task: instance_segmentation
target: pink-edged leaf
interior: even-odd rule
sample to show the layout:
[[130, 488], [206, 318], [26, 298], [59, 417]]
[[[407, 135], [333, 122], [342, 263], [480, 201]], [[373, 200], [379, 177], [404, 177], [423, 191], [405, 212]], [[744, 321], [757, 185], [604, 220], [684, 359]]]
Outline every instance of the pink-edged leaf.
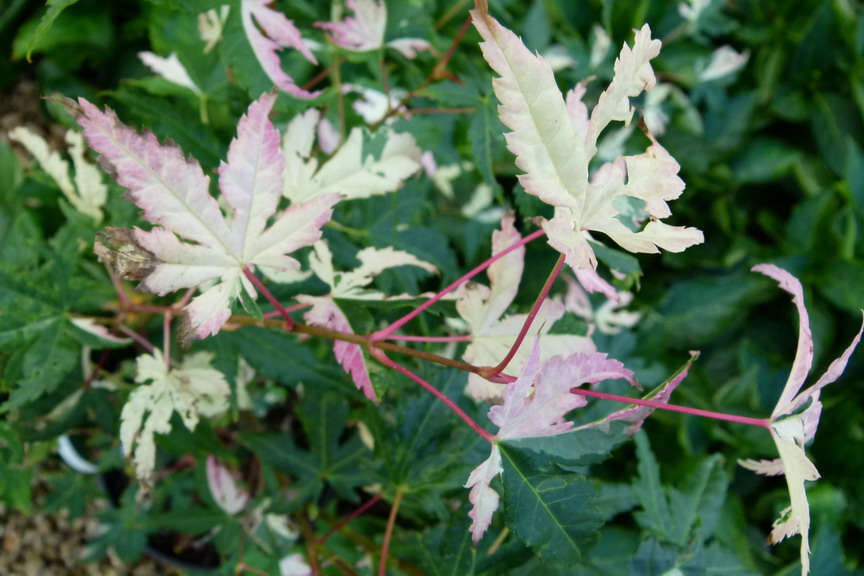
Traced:
[[[627, 434], [634, 434], [640, 430], [645, 420], [656, 409], [646, 406], [635, 405], [619, 410], [600, 420], [582, 428], [592, 427], [612, 421], [625, 421], [631, 425], [626, 431]], [[687, 376], [692, 363], [698, 358], [698, 354], [692, 353], [691, 357], [683, 367], [671, 377], [641, 399], [667, 403], [674, 391]]]
[[[336, 358], [345, 371], [351, 376], [356, 386], [360, 390], [371, 400], [377, 403], [377, 397], [373, 388], [362, 349], [358, 344], [338, 340], [334, 340], [333, 347]], [[313, 297], [302, 295], [298, 297], [298, 301], [312, 306], [304, 314], [304, 318], [309, 324], [342, 332], [353, 333], [351, 326], [341, 309], [331, 298], [323, 297]]]
[[[841, 356], [834, 360], [820, 379], [791, 401], [789, 408], [786, 412], [790, 413], [795, 411], [808, 401], [811, 397], [818, 400], [818, 394], [821, 389], [837, 380], [843, 373], [850, 357], [857, 347], [864, 332], [864, 321], [861, 327], [851, 343], [841, 355]], [[816, 414], [816, 423], [808, 422], [809, 427], [813, 428], [815, 434], [815, 427], [818, 422], [818, 414]], [[808, 438], [812, 438], [812, 433]]]
[[777, 281], [780, 287], [791, 294], [799, 316], [799, 335], [795, 359], [784, 389], [772, 414], [772, 418], [777, 416], [784, 412], [798, 393], [803, 385], [812, 366], [813, 354], [813, 342], [809, 324], [809, 316], [804, 303], [803, 289], [798, 279], [786, 271], [772, 264], [760, 264], [751, 269]]
[[145, 218], [164, 227], [148, 231], [109, 229], [97, 239], [96, 251], [100, 258], [114, 265], [124, 277], [141, 281], [141, 288], [163, 295], [179, 289], [194, 287], [209, 281], [216, 281], [187, 305], [189, 331], [200, 338], [216, 333], [229, 317], [231, 304], [244, 292], [254, 298], [255, 289], [242, 273], [250, 265], [281, 271], [295, 269], [300, 265], [289, 253], [314, 243], [321, 237], [320, 228], [330, 219], [337, 195], [320, 195], [306, 203], [295, 203], [277, 215], [278, 205], [282, 198], [285, 159], [280, 147], [280, 136], [267, 118], [276, 96], [264, 95], [251, 105], [238, 124], [238, 136], [231, 142], [227, 161], [220, 166], [220, 189], [233, 215], [227, 219], [208, 190], [208, 180], [197, 163], [185, 159], [177, 146], [159, 144], [151, 133], [140, 135], [122, 124], [110, 110], [103, 113], [85, 101], [81, 103], [79, 119], [89, 143], [102, 157], [122, 185], [129, 187], [131, 199], [143, 209]]
[[249, 500], [249, 493], [245, 490], [238, 487], [236, 482], [230, 471], [212, 456], [208, 456], [206, 466], [208, 486], [211, 494], [218, 506], [229, 515], [236, 514], [244, 509]]
[[[820, 474], [804, 452], [804, 445], [815, 436], [823, 406], [819, 400], [821, 389], [838, 379], [844, 370], [864, 331], [864, 324], [841, 356], [832, 362], [825, 374], [813, 385], [804, 391], [800, 391], [809, 373], [813, 358], [813, 341], [801, 283], [787, 271], [771, 264], [759, 264], [753, 270], [774, 279], [782, 289], [791, 294], [799, 316], [799, 335], [796, 354], [787, 382], [771, 415], [771, 434], [780, 455], [780, 462], [744, 460], [738, 462], [743, 466], [756, 472], [766, 474], [784, 473], [792, 504], [775, 523], [769, 540], [774, 543], [797, 533], [802, 537], [800, 551], [803, 576], [809, 574], [809, 535], [810, 521], [809, 504], [806, 497], [805, 482], [817, 480]], [[808, 402], [811, 403], [802, 413], [795, 413]]]
[[268, 115], [276, 99], [274, 95], [265, 95], [251, 105], [246, 115], [242, 117], [237, 126], [237, 136], [232, 142], [228, 151], [227, 161], [219, 165], [219, 186], [224, 198], [233, 209], [232, 232], [232, 251], [246, 262], [254, 255], [253, 241], [260, 236], [267, 224], [267, 220], [275, 213], [282, 194], [283, 183], [282, 176], [285, 162], [280, 147], [280, 134], [268, 119]]
[[[502, 440], [548, 436], [567, 432], [574, 424], [565, 420], [565, 415], [572, 410], [586, 404], [585, 398], [570, 394], [570, 389], [584, 382], [592, 382], [605, 379], [625, 369], [616, 361], [606, 361], [604, 354], [575, 354], [565, 358], [555, 356], [540, 367], [540, 340], [537, 339], [519, 377], [505, 388], [503, 405], [491, 407], [487, 416], [500, 428], [496, 437]], [[625, 370], [628, 378], [633, 374]]]
[[516, 165], [526, 173], [518, 177], [525, 190], [552, 205], [578, 209], [588, 181], [588, 158], [585, 153], [584, 140], [575, 129], [551, 67], [546, 60], [528, 50], [517, 36], [489, 15], [486, 0], [477, 0], [471, 14], [474, 25], [485, 42], [480, 45], [485, 59], [500, 78], [493, 79], [493, 87], [500, 102], [499, 115], [503, 123], [514, 131], [506, 135], [507, 146], [516, 156]]
[[361, 52], [379, 49], [383, 46], [387, 20], [387, 9], [385, 3], [379, 0], [346, 0], [346, 8], [354, 12], [353, 16], [345, 17], [341, 22], [318, 22], [314, 25], [329, 32], [331, 41], [347, 50]]
[[412, 59], [416, 58], [419, 52], [424, 51], [432, 51], [432, 46], [428, 41], [417, 38], [401, 38], [387, 42], [385, 46], [395, 49], [407, 58]]
[[257, 59], [265, 72], [274, 84], [287, 93], [299, 98], [310, 99], [318, 96], [321, 91], [309, 92], [299, 87], [283, 70], [278, 52], [285, 48], [292, 48], [298, 51], [311, 63], [317, 64], [315, 57], [305, 43], [298, 29], [284, 14], [268, 7], [272, 0], [241, 0], [241, 17], [244, 30]]
[[104, 113], [82, 97], [78, 103], [78, 121], [89, 146], [101, 155], [100, 161], [105, 169], [114, 176], [119, 184], [127, 189], [130, 199], [142, 209], [144, 218], [153, 223], [175, 231], [185, 239], [209, 246], [225, 246], [221, 240], [231, 236], [216, 200], [209, 194], [209, 178], [205, 176], [198, 162], [191, 158], [187, 159], [180, 148], [171, 143], [161, 144], [151, 132], [140, 134], [120, 122], [116, 114], [108, 107]]
[[503, 472], [500, 450], [497, 445], [493, 445], [489, 458], [472, 471], [464, 488], [470, 488], [469, 500], [473, 506], [468, 515], [472, 520], [470, 528], [472, 539], [475, 544], [480, 540], [491, 523], [492, 517], [499, 504], [499, 495], [489, 486], [494, 478]]
[[285, 255], [301, 247], [312, 245], [321, 238], [321, 227], [332, 218], [333, 207], [340, 199], [339, 195], [332, 194], [317, 197], [301, 204], [293, 204], [281, 213], [273, 224], [258, 237], [253, 245], [254, 256], [250, 263], [280, 270], [295, 269], [300, 265], [295, 260]]
[[[483, 333], [499, 321], [517, 294], [524, 267], [525, 247], [520, 246], [489, 266], [487, 273], [489, 280], [489, 288], [479, 285], [473, 285], [470, 296], [461, 298], [457, 303], [457, 310], [464, 320], [468, 323], [472, 333]], [[501, 228], [492, 233], [492, 257], [521, 241], [522, 237], [515, 227], [515, 216], [507, 215], [502, 219]]]

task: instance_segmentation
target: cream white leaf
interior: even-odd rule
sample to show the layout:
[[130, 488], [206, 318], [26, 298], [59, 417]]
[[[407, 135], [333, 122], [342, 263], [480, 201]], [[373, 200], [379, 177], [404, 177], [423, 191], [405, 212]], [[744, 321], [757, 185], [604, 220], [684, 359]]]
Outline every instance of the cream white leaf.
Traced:
[[141, 384], [132, 393], [121, 411], [120, 439], [125, 456], [132, 455], [135, 462], [136, 477], [148, 483], [154, 470], [156, 453], [155, 434], [166, 434], [171, 431], [171, 417], [176, 412], [189, 430], [194, 431], [200, 417], [214, 417], [227, 410], [231, 391], [222, 373], [211, 367], [212, 355], [204, 352], [196, 353], [185, 358], [177, 369], [169, 369], [161, 352], [156, 349], [152, 355], [142, 355], [138, 357], [135, 381]]
[[[588, 231], [602, 232], [626, 249], [635, 252], [679, 251], [703, 241], [702, 233], [692, 228], [669, 226], [658, 221], [670, 215], [666, 202], [679, 197], [685, 186], [677, 175], [679, 165], [654, 139], [645, 154], [625, 157], [603, 166], [589, 179], [589, 162], [596, 156], [598, 135], [613, 121], [630, 122], [634, 112], [629, 100], [656, 84], [650, 60], [659, 54], [660, 41], [652, 39], [647, 25], [637, 32], [633, 47], [624, 46], [615, 64], [615, 75], [590, 115], [582, 99], [584, 86], [578, 86], [564, 97], [559, 90], [551, 67], [545, 59], [527, 49], [518, 37], [489, 15], [486, 0], [477, 0], [472, 15], [474, 24], [484, 41], [480, 46], [488, 63], [501, 76], [493, 80], [493, 88], [500, 102], [499, 117], [512, 131], [505, 135], [508, 147], [516, 156], [516, 165], [523, 173], [517, 177], [527, 192], [556, 207], [555, 218], [542, 222], [550, 244], [566, 256], [568, 264], [578, 270], [594, 270], [598, 262], [584, 235]], [[644, 218], [650, 221], [642, 229], [632, 230], [618, 219], [619, 213], [614, 201], [620, 197], [629, 197], [644, 201]]]

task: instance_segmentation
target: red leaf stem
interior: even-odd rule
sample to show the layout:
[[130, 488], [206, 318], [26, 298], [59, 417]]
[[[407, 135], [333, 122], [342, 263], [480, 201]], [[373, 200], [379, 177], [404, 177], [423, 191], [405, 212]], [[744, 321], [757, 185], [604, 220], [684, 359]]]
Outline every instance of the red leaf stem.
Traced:
[[664, 410], [688, 414], [696, 416], [722, 420], [771, 429], [771, 423], [769, 419], [763, 419], [740, 416], [665, 403], [657, 401], [634, 398], [612, 394], [580, 388], [573, 388], [570, 393], [604, 399], [627, 404], [634, 404]]

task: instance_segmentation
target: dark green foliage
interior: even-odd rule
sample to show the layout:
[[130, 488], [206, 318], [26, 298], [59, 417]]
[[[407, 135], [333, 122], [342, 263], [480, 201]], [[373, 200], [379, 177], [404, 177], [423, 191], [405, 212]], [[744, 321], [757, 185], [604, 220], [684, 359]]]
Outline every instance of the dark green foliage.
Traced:
[[[632, 443], [620, 423], [555, 436], [501, 442], [504, 472], [491, 483], [502, 499], [489, 531], [476, 546], [469, 532], [467, 476], [489, 454], [489, 446], [436, 397], [362, 351], [381, 405], [369, 402], [335, 361], [331, 342], [263, 326], [273, 307], [260, 297], [234, 309], [258, 326], [232, 324], [212, 339], [175, 344], [181, 319], [173, 310], [168, 339], [172, 362], [205, 350], [231, 386], [230, 410], [189, 430], [175, 414], [170, 434], [157, 434], [157, 473], [151, 498], [138, 501], [135, 481], [98, 518], [106, 530], [87, 547], [91, 560], [113, 551], [128, 564], [141, 558], [150, 535], [167, 529], [213, 542], [227, 575], [242, 562], [264, 573], [278, 573], [280, 559], [316, 549], [321, 574], [353, 574], [377, 568], [391, 510], [400, 499], [389, 550], [388, 574], [555, 576], [799, 574], [798, 536], [767, 550], [762, 543], [789, 497], [783, 479], [756, 476], [734, 464], [738, 459], [777, 457], [767, 431], [657, 411]], [[703, 353], [671, 400], [692, 407], [767, 418], [787, 378], [795, 350], [798, 321], [787, 294], [749, 268], [770, 261], [794, 273], [803, 283], [815, 342], [814, 377], [821, 375], [859, 327], [864, 294], [864, 10], [860, 3], [807, 0], [712, 2], [688, 21], [676, 0], [573, 2], [497, 0], [490, 11], [541, 54], [560, 49], [573, 63], [556, 73], [562, 92], [586, 78], [589, 110], [610, 78], [619, 48], [646, 21], [664, 46], [653, 65], [665, 100], [639, 99], [637, 109], [665, 119], [657, 140], [678, 160], [687, 189], [672, 205], [671, 223], [703, 229], [707, 242], [679, 254], [630, 254], [597, 233], [600, 276], [633, 293], [641, 322], [619, 334], [604, 334], [571, 313], [554, 325], [553, 333], [592, 333], [600, 349], [625, 362], [649, 389], [676, 371], [692, 349]], [[410, 61], [390, 47], [354, 54], [335, 46], [314, 23], [345, 13], [344, 2], [291, 1], [272, 4], [319, 44], [316, 67], [291, 49], [279, 54], [283, 69], [302, 86], [314, 78], [322, 96], [310, 102], [281, 95], [271, 118], [281, 131], [298, 112], [317, 106], [337, 130], [362, 125], [357, 92], [343, 90], [345, 84], [410, 96], [409, 114], [369, 128], [363, 153], [380, 153], [387, 129], [410, 133], [452, 179], [435, 181], [420, 173], [392, 194], [342, 202], [324, 233], [339, 271], [350, 270], [363, 247], [395, 247], [437, 266], [438, 275], [403, 266], [380, 274], [371, 288], [406, 298], [384, 301], [344, 295], [335, 299], [356, 334], [375, 333], [487, 258], [503, 213], [515, 213], [523, 235], [536, 230], [535, 217], [551, 217], [552, 208], [524, 192], [507, 146], [489, 69], [469, 28], [444, 69], [435, 68], [454, 41], [470, 3], [390, 0], [385, 39], [423, 38], [435, 48]], [[117, 440], [122, 407], [135, 387], [136, 358], [163, 343], [163, 313], [184, 296], [141, 294], [122, 282], [123, 298], [92, 252], [94, 238], [106, 225], [149, 228], [112, 182], [102, 223], [76, 213], [46, 170], [19, 160], [3, 136], [0, 155], [0, 502], [26, 512], [35, 512], [33, 486], [44, 475], [51, 490], [41, 510], [81, 516], [87, 499], [103, 498], [95, 480], [56, 467], [53, 455], [55, 438], [72, 430], [101, 471], [129, 467]], [[206, 54], [198, 35], [198, 15], [227, 3], [217, 0], [47, 1], [0, 0], [0, 85], [5, 93], [24, 79], [37, 84], [38, 94], [85, 98], [116, 109], [123, 121], [176, 143], [201, 164], [216, 193], [217, 171], [248, 103], [273, 87], [242, 31], [241, 0], [233, 0], [220, 42]], [[812, 574], [859, 574], [864, 567], [864, 445], [860, 414], [864, 365], [858, 352], [841, 381], [822, 391], [823, 414], [816, 440], [806, 449], [823, 477], [809, 486], [812, 520]], [[466, 397], [466, 373], [388, 352], [489, 430], [488, 405]], [[527, 311], [558, 255], [541, 239], [528, 246], [525, 280], [510, 313]], [[215, 456], [251, 499], [235, 516], [219, 508], [206, 478], [207, 456]], [[65, 159], [61, 129], [75, 124], [57, 101], [37, 101], [21, 117], [36, 126]], [[461, 334], [454, 300], [445, 299], [402, 329], [403, 334], [434, 336]], [[201, 93], [151, 74], [136, 55], [144, 50], [178, 57]], [[716, 48], [727, 45], [749, 57], [742, 69], [707, 81], [702, 75]], [[286, 285], [264, 280], [281, 302], [293, 305], [298, 294], [325, 295], [325, 284], [313, 279]], [[133, 343], [114, 342], [74, 325], [89, 317]], [[610, 404], [594, 400], [570, 418], [585, 423], [610, 413]], [[378, 495], [382, 499], [323, 542], [324, 532]], [[406, 344], [459, 359], [465, 345]], [[603, 391], [633, 394], [621, 382], [600, 384]], [[645, 144], [637, 133], [623, 146], [629, 153]], [[307, 269], [308, 249], [294, 254]], [[118, 313], [124, 301], [140, 307]], [[565, 296], [560, 280], [551, 294]]]

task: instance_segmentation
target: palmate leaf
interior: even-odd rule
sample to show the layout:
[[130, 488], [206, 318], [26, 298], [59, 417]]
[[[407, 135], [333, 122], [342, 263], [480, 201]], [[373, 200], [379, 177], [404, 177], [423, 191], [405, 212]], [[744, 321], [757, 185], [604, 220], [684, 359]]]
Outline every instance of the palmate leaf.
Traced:
[[636, 434], [635, 439], [639, 464], [639, 478], [634, 485], [634, 492], [642, 508], [635, 516], [641, 527], [650, 532], [661, 541], [683, 548], [691, 541], [702, 542], [711, 536], [719, 519], [729, 481], [728, 475], [723, 468], [721, 456], [716, 455], [702, 459], [692, 472], [680, 481], [678, 487], [666, 487], [661, 482], [658, 465], [645, 434]]
[[288, 254], [319, 239], [321, 226], [330, 219], [338, 195], [322, 195], [279, 212], [277, 208], [282, 197], [284, 161], [280, 148], [280, 135], [268, 118], [276, 97], [265, 94], [252, 104], [238, 123], [238, 134], [229, 147], [228, 160], [219, 167], [219, 188], [232, 213], [227, 217], [209, 191], [209, 178], [195, 159], [187, 159], [179, 148], [171, 144], [160, 144], [152, 133], [139, 134], [123, 124], [111, 110], [103, 112], [82, 98], [73, 108], [90, 147], [101, 154], [101, 162], [129, 192], [130, 199], [142, 209], [145, 218], [158, 226], [149, 231], [109, 228], [97, 241], [95, 250], [102, 260], [110, 263], [125, 277], [140, 281], [140, 288], [162, 295], [210, 281], [216, 282], [187, 305], [190, 332], [200, 338], [217, 333], [230, 315], [232, 305], [242, 294], [254, 296], [256, 292], [243, 271], [254, 266], [279, 270], [298, 269], [299, 263]]
[[[615, 76], [590, 115], [582, 100], [586, 86], [579, 84], [564, 97], [559, 90], [551, 67], [547, 61], [528, 50], [519, 38], [489, 15], [486, 0], [476, 0], [471, 19], [484, 41], [481, 46], [485, 59], [500, 76], [492, 81], [495, 93], [501, 103], [499, 114], [503, 123], [513, 130], [505, 135], [508, 147], [516, 156], [516, 164], [523, 172], [518, 178], [526, 191], [556, 208], [554, 219], [541, 221], [551, 246], [563, 253], [578, 275], [594, 277], [593, 290], [609, 291], [610, 287], [595, 274], [597, 260], [585, 234], [589, 231], [602, 232], [628, 251], [655, 253], [661, 249], [678, 252], [703, 241], [702, 233], [696, 229], [670, 226], [660, 221], [671, 214], [667, 202], [679, 197], [685, 185], [677, 175], [680, 166], [650, 134], [651, 144], [643, 155], [623, 157], [602, 166], [589, 179], [589, 163], [596, 154], [598, 135], [613, 121], [629, 123], [634, 113], [629, 100], [656, 83], [650, 61], [659, 54], [660, 42], [651, 38], [648, 25], [638, 31], [632, 49], [625, 45], [615, 63]], [[641, 221], [648, 220], [642, 229], [633, 231], [619, 219], [620, 214], [615, 199], [635, 198], [644, 205]]]
[[[499, 427], [489, 458], [472, 471], [464, 487], [470, 488], [469, 501], [474, 505], [468, 515], [473, 519], [471, 530], [475, 542], [479, 541], [489, 526], [499, 502], [499, 496], [490, 486], [495, 476], [505, 473], [502, 464], [502, 442], [524, 439], [546, 439], [570, 431], [574, 423], [565, 419], [567, 413], [586, 404], [585, 398], [571, 393], [571, 389], [587, 383], [594, 383], [609, 379], [625, 379], [633, 383], [633, 373], [616, 360], [607, 358], [603, 353], [576, 353], [567, 357], [557, 356], [540, 366], [540, 344], [538, 338], [519, 377], [504, 389], [503, 404], [491, 407], [488, 414], [490, 420]], [[521, 470], [520, 475], [524, 476], [528, 473]]]
[[770, 475], [784, 474], [789, 492], [791, 503], [776, 521], [769, 537], [770, 543], [777, 543], [794, 534], [801, 534], [800, 556], [802, 566], [801, 575], [806, 576], [809, 572], [810, 549], [809, 542], [810, 513], [804, 481], [813, 481], [819, 478], [819, 472], [803, 451], [805, 444], [814, 438], [821, 417], [822, 405], [820, 398], [822, 388], [836, 381], [842, 374], [864, 331], [864, 324], [840, 357], [836, 358], [816, 383], [801, 391], [812, 366], [814, 354], [813, 340], [801, 282], [787, 271], [772, 264], [759, 264], [752, 269], [777, 281], [781, 288], [791, 294], [799, 316], [799, 334], [796, 354], [785, 386], [771, 415], [769, 430], [781, 458], [769, 461], [739, 460], [739, 464], [758, 473]]
[[341, 498], [351, 501], [358, 500], [353, 490], [367, 482], [367, 477], [362, 471], [361, 466], [368, 453], [357, 434], [352, 434], [347, 440], [343, 440], [350, 406], [341, 396], [310, 388], [298, 410], [308, 444], [308, 451], [300, 447], [291, 435], [285, 433], [241, 434], [240, 439], [262, 462], [297, 479], [295, 487], [299, 495], [290, 503], [291, 507], [300, 506], [319, 497], [326, 483], [336, 491]]

